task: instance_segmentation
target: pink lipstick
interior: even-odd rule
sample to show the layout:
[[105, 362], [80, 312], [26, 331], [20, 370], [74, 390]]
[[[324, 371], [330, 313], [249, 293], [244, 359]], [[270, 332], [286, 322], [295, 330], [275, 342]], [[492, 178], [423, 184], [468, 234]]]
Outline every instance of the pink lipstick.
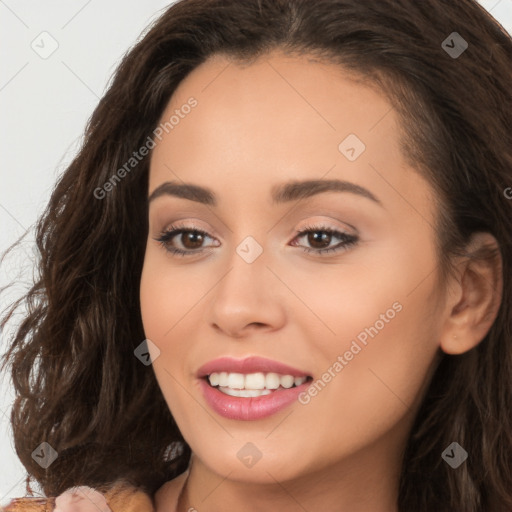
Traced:
[[293, 403], [298, 397], [309, 385], [312, 377], [306, 372], [282, 363], [261, 357], [252, 356], [244, 359], [236, 359], [225, 357], [208, 362], [199, 369], [197, 373], [200, 383], [200, 387], [207, 404], [218, 414], [229, 419], [250, 421], [264, 418], [277, 413]]

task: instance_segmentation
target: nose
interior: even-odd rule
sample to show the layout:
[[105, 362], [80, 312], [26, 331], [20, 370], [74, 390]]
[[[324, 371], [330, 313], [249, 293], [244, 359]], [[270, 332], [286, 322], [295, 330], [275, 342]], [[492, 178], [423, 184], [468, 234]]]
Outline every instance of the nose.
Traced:
[[279, 329], [284, 325], [286, 316], [285, 311], [286, 298], [284, 286], [267, 264], [268, 260], [264, 252], [252, 262], [234, 251], [234, 255], [230, 258], [226, 272], [215, 287], [210, 302], [210, 323], [214, 329], [230, 337], [239, 339], [248, 337], [253, 333], [269, 332]]

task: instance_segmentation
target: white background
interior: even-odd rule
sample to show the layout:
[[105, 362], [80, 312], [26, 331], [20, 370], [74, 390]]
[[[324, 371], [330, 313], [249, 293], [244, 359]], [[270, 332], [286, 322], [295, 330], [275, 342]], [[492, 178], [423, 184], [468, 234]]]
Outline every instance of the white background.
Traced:
[[[33, 225], [45, 206], [58, 176], [72, 159], [86, 124], [122, 56], [136, 41], [142, 32], [171, 2], [163, 0], [134, 1], [54, 0], [43, 2], [32, 0], [0, 0], [0, 110], [0, 177], [0, 255], [29, 228], [21, 250], [17, 249], [14, 256], [6, 259], [0, 274], [0, 287], [14, 281], [13, 289], [2, 294], [0, 308], [4, 309], [11, 299], [19, 296], [32, 278]], [[14, 451], [8, 420], [13, 395], [8, 379], [4, 376], [0, 382], [0, 506], [5, 504], [13, 497], [25, 495], [25, 472]], [[512, 0], [481, 0], [482, 4], [512, 33]], [[58, 44], [57, 50], [45, 60], [32, 49], [32, 44], [42, 46], [40, 34], [47, 31]], [[48, 49], [53, 42], [47, 37], [43, 46]]]

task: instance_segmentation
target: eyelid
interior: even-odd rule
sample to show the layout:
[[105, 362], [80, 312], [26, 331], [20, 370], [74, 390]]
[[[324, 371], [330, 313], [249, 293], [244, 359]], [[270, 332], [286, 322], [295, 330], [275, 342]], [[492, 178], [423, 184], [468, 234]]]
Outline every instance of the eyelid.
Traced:
[[[360, 235], [357, 228], [351, 224], [345, 221], [341, 221], [337, 218], [331, 215], [325, 214], [327, 215], [321, 215], [309, 216], [304, 219], [304, 222], [308, 225], [304, 228], [300, 227], [299, 230], [308, 229], [312, 227], [314, 228], [320, 225], [326, 228], [334, 230], [342, 231], [346, 232], [348, 227], [350, 232], [346, 234]], [[341, 216], [341, 212], [338, 216]]]
[[[306, 236], [310, 233], [319, 232], [327, 233], [332, 237], [340, 239], [340, 242], [333, 247], [321, 248], [310, 248], [294, 243], [288, 243], [293, 247], [301, 248], [306, 253], [311, 253], [315, 256], [320, 257], [328, 253], [333, 253], [333, 255], [337, 255], [358, 244], [361, 239], [357, 233], [353, 234], [349, 233], [343, 228], [334, 228], [324, 223], [318, 222], [295, 230], [292, 242], [298, 239]], [[170, 242], [176, 237], [185, 232], [194, 232], [217, 241], [219, 241], [207, 231], [195, 226], [173, 224], [160, 233], [159, 237], [154, 239], [160, 243], [164, 249], [172, 256], [191, 257], [198, 254], [204, 254], [205, 250], [211, 253], [212, 246], [188, 250], [170, 246]]]
[[170, 228], [176, 228], [185, 230], [198, 231], [205, 231], [210, 237], [214, 237], [218, 238], [219, 236], [214, 228], [209, 224], [204, 222], [199, 219], [192, 217], [188, 217], [185, 219], [179, 219], [169, 222], [162, 223], [163, 228], [156, 231], [161, 232], [165, 232], [170, 230]]
[[[339, 231], [349, 235], [359, 236], [358, 230], [353, 226], [347, 222], [343, 222], [343, 226], [331, 225], [326, 225], [325, 217], [326, 218], [330, 219], [330, 222], [341, 222], [325, 214], [324, 216], [308, 217], [305, 225], [301, 225], [297, 228], [293, 229], [290, 236], [296, 236], [304, 231], [312, 229], [319, 229], [319, 227], [333, 231]], [[184, 220], [178, 220], [165, 223], [165, 227], [157, 232], [161, 233], [165, 233], [173, 229], [180, 229], [194, 231], [203, 232], [211, 238], [219, 238], [219, 236], [214, 229], [209, 226], [203, 228], [199, 219], [191, 217]], [[351, 232], [347, 232], [346, 227], [350, 228]], [[200, 224], [195, 224], [196, 222]]]

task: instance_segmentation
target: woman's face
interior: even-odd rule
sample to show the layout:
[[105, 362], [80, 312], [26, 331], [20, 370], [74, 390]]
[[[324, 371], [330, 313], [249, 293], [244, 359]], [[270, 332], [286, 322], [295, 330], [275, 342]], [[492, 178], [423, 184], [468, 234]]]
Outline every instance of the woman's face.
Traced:
[[[370, 453], [373, 466], [385, 465], [390, 473], [398, 471], [400, 455], [425, 386], [434, 367], [443, 315], [444, 292], [436, 287], [437, 267], [434, 197], [431, 187], [409, 166], [400, 150], [398, 117], [383, 94], [354, 82], [339, 67], [274, 53], [242, 67], [216, 55], [194, 70], [180, 85], [164, 113], [150, 164], [149, 195], [157, 191], [149, 205], [149, 230], [140, 291], [143, 324], [154, 360], [153, 368], [169, 408], [197, 460], [214, 472], [240, 480], [264, 482], [284, 481], [351, 462], [351, 471], [363, 470]], [[166, 248], [158, 238], [171, 229], [189, 229], [166, 238]], [[208, 189], [211, 194], [191, 194], [184, 184]], [[172, 249], [187, 251], [185, 255], [171, 253]], [[231, 364], [218, 358], [232, 358]]]

